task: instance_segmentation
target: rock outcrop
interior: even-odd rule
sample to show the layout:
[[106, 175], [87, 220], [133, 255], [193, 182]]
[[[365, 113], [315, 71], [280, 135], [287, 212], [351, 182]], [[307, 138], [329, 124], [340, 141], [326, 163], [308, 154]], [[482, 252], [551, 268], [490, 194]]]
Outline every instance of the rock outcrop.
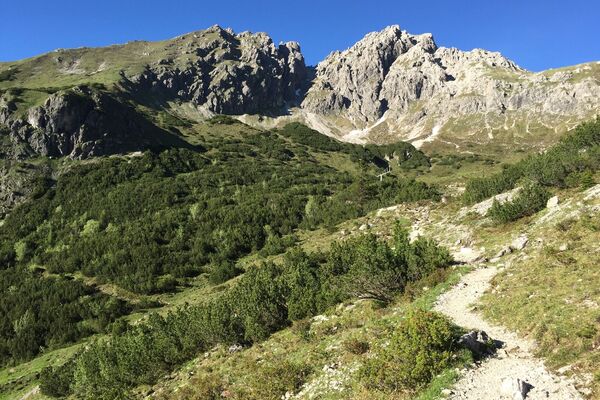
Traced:
[[[0, 125], [9, 125], [20, 118], [42, 126], [45, 117], [37, 109], [23, 119], [23, 107], [39, 104], [40, 98], [59, 81], [61, 87], [74, 87], [102, 82], [107, 92], [125, 94], [133, 101], [155, 109], [185, 106], [185, 118], [201, 121], [215, 114], [237, 115], [245, 122], [270, 128], [293, 121], [303, 122], [322, 133], [356, 143], [389, 143], [401, 140], [412, 142], [416, 147], [433, 146], [461, 151], [483, 147], [488, 151], [544, 148], [556, 142], [559, 136], [600, 111], [600, 62], [535, 73], [527, 71], [498, 53], [479, 49], [465, 51], [437, 46], [431, 34], [412, 35], [395, 25], [370, 34], [347, 50], [333, 52], [314, 69], [306, 67], [299, 45], [295, 41], [276, 45], [266, 33], [238, 33], [215, 26], [206, 30], [194, 32], [161, 42], [138, 41], [102, 48], [62, 49], [17, 63], [0, 63], [1, 89], [0, 98], [13, 89], [19, 105], [0, 99]], [[57, 105], [43, 104], [46, 113], [61, 113], [67, 126], [71, 121], [79, 121], [91, 105], [68, 99], [78, 109], [70, 114], [56, 98]], [[70, 154], [75, 148], [68, 138], [56, 138], [48, 154]], [[39, 153], [44, 153], [46, 138], [25, 137]], [[48, 123], [50, 131], [64, 128]]]
[[169, 45], [171, 55], [148, 65], [143, 73], [131, 76], [122, 75], [126, 85], [134, 91], [150, 90], [153, 94], [163, 98], [189, 101], [211, 112], [219, 114], [234, 114], [255, 113], [276, 114], [295, 104], [300, 100], [306, 85], [307, 70], [298, 42], [288, 42], [276, 46], [267, 34], [243, 32], [239, 34], [215, 26], [207, 30], [188, 34], [173, 39]]
[[547, 143], [549, 134], [560, 133], [572, 128], [579, 122], [595, 115], [600, 108], [600, 65], [593, 63], [566, 69], [533, 73], [525, 70], [498, 53], [477, 49], [465, 52], [454, 48], [438, 47], [430, 34], [412, 35], [394, 25], [379, 32], [371, 33], [347, 50], [331, 54], [317, 66], [314, 82], [302, 104], [303, 111], [312, 117], [306, 119], [309, 123], [316, 118], [323, 131], [323, 124], [332, 135], [354, 142], [384, 142], [408, 140], [419, 146], [434, 142], [444, 142], [453, 147], [482, 144]]
[[123, 153], [151, 148], [159, 148], [167, 146], [187, 146], [184, 141], [156, 126], [130, 106], [120, 101], [110, 94], [87, 87], [78, 87], [50, 95], [41, 106], [29, 108], [26, 119], [20, 118], [13, 119], [9, 117], [4, 121], [9, 127], [8, 135], [13, 148], [21, 149], [18, 155], [40, 155], [54, 157], [87, 158], [94, 156]]

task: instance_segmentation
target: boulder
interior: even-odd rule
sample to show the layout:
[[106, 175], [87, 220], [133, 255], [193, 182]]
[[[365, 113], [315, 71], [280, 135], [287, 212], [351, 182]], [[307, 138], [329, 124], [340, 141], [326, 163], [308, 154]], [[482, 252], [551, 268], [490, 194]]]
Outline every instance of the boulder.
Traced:
[[559, 200], [558, 196], [554, 196], [549, 199], [548, 199], [547, 203], [546, 208], [551, 209], [557, 207], [559, 203]]
[[496, 343], [483, 331], [477, 330], [473, 330], [461, 336], [458, 341], [458, 344], [466, 348], [472, 352], [475, 358], [479, 359], [485, 357], [494, 353], [496, 349]]
[[453, 252], [452, 255], [455, 261], [462, 263], [472, 263], [477, 261], [481, 259], [482, 253], [478, 250], [474, 249], [470, 247], [461, 247], [459, 251]]
[[510, 246], [511, 250], [517, 251], [521, 250], [525, 248], [528, 242], [528, 238], [526, 235], [522, 235], [513, 240], [513, 241]]
[[506, 378], [502, 381], [501, 388], [501, 393], [505, 395], [510, 397], [515, 400], [524, 400], [531, 389], [533, 389], [533, 386], [524, 380], [512, 378]]

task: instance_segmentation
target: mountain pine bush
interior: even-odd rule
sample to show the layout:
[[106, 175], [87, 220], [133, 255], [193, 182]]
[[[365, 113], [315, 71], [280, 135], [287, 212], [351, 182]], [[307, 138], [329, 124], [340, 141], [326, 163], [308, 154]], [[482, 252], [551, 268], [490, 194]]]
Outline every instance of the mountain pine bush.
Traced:
[[539, 183], [532, 182], [526, 185], [515, 197], [512, 201], [508, 201], [501, 204], [496, 199], [487, 214], [487, 216], [500, 223], [504, 223], [514, 221], [526, 216], [532, 215], [546, 207], [547, 200], [550, 198], [550, 193]]
[[385, 391], [396, 392], [401, 391], [412, 392], [426, 385], [438, 374], [452, 363], [453, 357], [459, 350], [456, 343], [462, 331], [441, 314], [417, 310], [407, 315], [406, 319], [400, 324], [392, 334], [389, 344], [376, 350], [373, 358], [369, 359], [360, 371], [361, 381], [368, 387]]

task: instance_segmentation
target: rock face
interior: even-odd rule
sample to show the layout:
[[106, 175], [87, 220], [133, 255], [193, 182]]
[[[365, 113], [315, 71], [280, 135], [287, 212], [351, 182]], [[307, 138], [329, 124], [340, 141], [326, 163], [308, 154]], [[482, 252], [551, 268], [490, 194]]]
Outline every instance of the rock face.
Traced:
[[270, 37], [264, 33], [254, 34], [247, 32], [234, 35], [233, 31], [215, 26], [207, 30], [184, 35], [172, 40], [170, 45], [173, 56], [161, 59], [149, 65], [143, 73], [129, 77], [124, 75], [125, 82], [132, 90], [143, 91], [149, 90], [156, 95], [192, 102], [211, 112], [220, 114], [269, 113], [277, 113], [298, 102], [306, 85], [307, 70], [298, 42], [289, 42], [276, 46]]
[[[103, 81], [107, 92], [126, 96], [131, 100], [155, 109], [167, 109], [188, 119], [201, 121], [214, 114], [240, 115], [245, 122], [270, 128], [293, 121], [303, 122], [322, 133], [356, 143], [388, 143], [403, 140], [421, 146], [445, 147], [452, 152], [482, 147], [489, 151], [543, 148], [554, 143], [562, 133], [595, 116], [600, 108], [600, 62], [534, 73], [525, 70], [498, 53], [478, 49], [467, 51], [437, 46], [431, 34], [412, 35], [395, 25], [370, 34], [347, 50], [333, 52], [314, 69], [307, 68], [298, 43], [290, 42], [276, 45], [266, 33], [238, 33], [215, 26], [206, 30], [194, 32], [161, 42], [138, 41], [102, 48], [62, 49], [20, 62], [0, 64], [0, 126], [12, 126], [17, 119], [23, 120], [18, 136], [40, 154], [92, 154], [79, 144], [100, 139], [88, 131], [90, 124], [86, 122], [82, 140], [56, 134], [72, 131], [97, 108], [97, 98], [86, 102], [70, 97], [50, 99], [40, 107], [41, 96], [58, 81], [61, 87], [77, 87]], [[32, 130], [22, 131], [24, 124], [52, 135], [49, 145], [47, 136], [37, 137]], [[39, 107], [28, 113], [22, 109], [34, 105]]]
[[541, 136], [548, 132], [570, 129], [580, 121], [596, 114], [600, 108], [600, 66], [596, 63], [560, 70], [532, 73], [521, 68], [498, 53], [477, 49], [465, 52], [454, 48], [437, 47], [431, 34], [412, 35], [392, 25], [380, 32], [371, 33], [346, 51], [332, 53], [317, 66], [314, 82], [302, 104], [303, 111], [318, 116], [319, 123], [328, 127], [331, 134], [353, 142], [387, 142], [397, 140], [409, 140], [418, 146], [433, 142], [448, 142], [454, 147], [468, 143], [483, 144], [497, 142], [513, 142], [542, 141]]
[[29, 155], [34, 154], [54, 157], [87, 158], [93, 156], [122, 153], [150, 148], [159, 148], [165, 146], [185, 146], [183, 141], [157, 127], [129, 106], [121, 102], [109, 94], [86, 87], [79, 87], [50, 95], [41, 106], [28, 109], [27, 119], [6, 120], [10, 127], [9, 136], [14, 147], [22, 149], [19, 155]]

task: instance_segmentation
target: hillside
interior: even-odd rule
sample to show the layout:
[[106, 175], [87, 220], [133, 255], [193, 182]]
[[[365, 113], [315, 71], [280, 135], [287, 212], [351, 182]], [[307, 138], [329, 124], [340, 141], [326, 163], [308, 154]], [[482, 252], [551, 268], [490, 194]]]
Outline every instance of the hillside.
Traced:
[[306, 66], [297, 42], [276, 44], [264, 33], [238, 33], [217, 26], [159, 42], [140, 41], [100, 48], [61, 49], [25, 60], [0, 65], [0, 400], [71, 399], [421, 399], [600, 399], [600, 291], [598, 276], [600, 182], [600, 68], [594, 63], [537, 73], [528, 72], [498, 53], [439, 48], [430, 34], [413, 35], [394, 26], [372, 33], [345, 51], [332, 53], [314, 68]]

